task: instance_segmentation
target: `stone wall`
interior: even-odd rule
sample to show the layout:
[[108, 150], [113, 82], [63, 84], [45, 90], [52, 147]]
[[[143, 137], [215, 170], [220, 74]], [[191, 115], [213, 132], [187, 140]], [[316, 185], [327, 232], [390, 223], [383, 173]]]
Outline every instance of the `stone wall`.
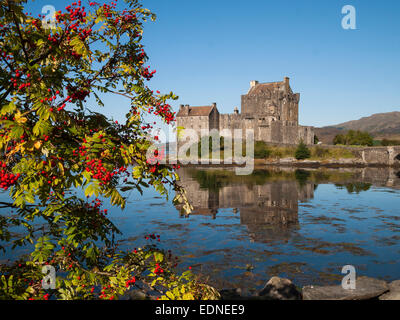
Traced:
[[245, 133], [246, 129], [254, 129], [254, 137], [255, 141], [262, 141], [280, 144], [298, 144], [301, 138], [305, 143], [310, 145], [314, 144], [314, 135], [313, 128], [309, 127], [293, 125], [293, 123], [280, 121], [268, 121], [271, 119], [263, 119], [259, 117], [253, 117], [236, 114], [220, 114], [219, 119], [220, 119], [219, 128], [220, 132], [224, 129], [228, 129], [232, 130], [237, 129], [241, 129], [243, 133], [243, 140], [245, 137]]
[[199, 132], [200, 132], [200, 129], [210, 129], [210, 120], [208, 116], [189, 116], [185, 117], [178, 117], [177, 120], [177, 126], [180, 127], [193, 129]]

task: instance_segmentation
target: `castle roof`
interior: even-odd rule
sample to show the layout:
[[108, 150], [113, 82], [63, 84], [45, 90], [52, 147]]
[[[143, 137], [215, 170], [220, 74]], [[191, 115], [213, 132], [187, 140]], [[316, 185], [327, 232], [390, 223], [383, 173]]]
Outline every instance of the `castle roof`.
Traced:
[[279, 89], [286, 83], [283, 81], [279, 81], [277, 82], [272, 82], [255, 84], [253, 87], [251, 87], [248, 93], [249, 94], [256, 94], [264, 92], [268, 90], [271, 91], [278, 89]]
[[[208, 116], [215, 107], [216, 109], [216, 107], [212, 105], [210, 106], [186, 106], [181, 108], [177, 114], [177, 117], [198, 116]], [[188, 113], [185, 112], [185, 108], [189, 108]]]

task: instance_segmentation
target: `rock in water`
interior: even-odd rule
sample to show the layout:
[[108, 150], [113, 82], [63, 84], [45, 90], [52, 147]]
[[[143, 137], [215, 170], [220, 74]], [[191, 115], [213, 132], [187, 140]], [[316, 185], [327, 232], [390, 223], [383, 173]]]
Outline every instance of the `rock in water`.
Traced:
[[400, 280], [398, 280], [391, 282], [389, 285], [390, 292], [384, 294], [379, 297], [380, 300], [400, 300]]
[[119, 299], [123, 300], [151, 300], [151, 297], [148, 295], [138, 290], [132, 290], [128, 292], [124, 294], [124, 296]]
[[367, 277], [359, 277], [356, 281], [356, 289], [343, 289], [341, 285], [333, 286], [305, 286], [302, 292], [304, 300], [365, 300], [375, 298], [390, 290], [389, 287], [385, 281]]
[[302, 298], [301, 293], [297, 289], [293, 283], [288, 279], [276, 277], [272, 277], [266, 284], [264, 288], [259, 292], [259, 296], [269, 300], [301, 300]]
[[389, 292], [384, 294], [379, 297], [379, 300], [400, 300], [400, 291], [395, 292], [391, 292], [391, 291]]
[[396, 291], [400, 292], [400, 280], [396, 280], [394, 281], [390, 283], [389, 282], [389, 287], [390, 291]]
[[233, 289], [224, 289], [220, 291], [219, 291], [222, 300], [241, 300], [243, 299], [242, 294], [242, 292], [240, 288], [237, 288]]

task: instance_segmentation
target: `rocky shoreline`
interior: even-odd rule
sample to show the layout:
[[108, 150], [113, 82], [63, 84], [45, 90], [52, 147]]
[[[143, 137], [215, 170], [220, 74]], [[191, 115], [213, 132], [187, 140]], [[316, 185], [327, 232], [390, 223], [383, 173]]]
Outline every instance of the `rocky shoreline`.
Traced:
[[[362, 276], [356, 279], [356, 289], [344, 289], [341, 285], [319, 286], [308, 285], [300, 289], [293, 284], [291, 280], [274, 276], [265, 284], [264, 288], [254, 295], [247, 295], [242, 293], [241, 289], [223, 289], [219, 291], [222, 300], [228, 301], [237, 300], [400, 300], [400, 280], [396, 280], [389, 283], [383, 280]], [[134, 289], [121, 298], [124, 300], [155, 300], [157, 297]]]
[[325, 286], [314, 286], [312, 285], [306, 286], [301, 289], [297, 288], [289, 279], [273, 277], [268, 281], [263, 289], [253, 296], [243, 296], [240, 289], [229, 289], [220, 291], [222, 300], [372, 300], [400, 300], [400, 279], [389, 283], [385, 281], [373, 278], [363, 276], [356, 279], [356, 289], [343, 289], [341, 285]]

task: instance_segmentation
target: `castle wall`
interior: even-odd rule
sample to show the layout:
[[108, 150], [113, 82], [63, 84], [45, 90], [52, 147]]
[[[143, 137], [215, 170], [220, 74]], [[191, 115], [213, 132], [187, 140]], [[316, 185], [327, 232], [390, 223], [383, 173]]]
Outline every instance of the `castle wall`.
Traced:
[[185, 117], [177, 117], [177, 126], [189, 129], [193, 129], [199, 132], [200, 132], [201, 129], [210, 129], [210, 124], [209, 117], [207, 116], [189, 116]]
[[314, 138], [315, 134], [312, 126], [299, 126], [298, 129], [298, 141], [302, 139], [304, 143], [307, 144], [311, 145], [314, 144]]
[[235, 129], [242, 129], [242, 118], [240, 115], [234, 114], [220, 114], [219, 117], [219, 130], [228, 129], [232, 130]]
[[312, 127], [298, 126], [292, 124], [292, 122], [272, 121], [267, 117], [255, 117], [251, 118], [243, 115], [229, 114], [220, 114], [220, 121], [219, 130], [228, 129], [232, 130], [235, 129], [242, 129], [243, 139], [245, 139], [245, 129], [254, 129], [254, 139], [257, 141], [262, 141], [275, 143], [290, 144], [297, 144], [302, 139], [305, 144], [314, 144], [314, 133]]

